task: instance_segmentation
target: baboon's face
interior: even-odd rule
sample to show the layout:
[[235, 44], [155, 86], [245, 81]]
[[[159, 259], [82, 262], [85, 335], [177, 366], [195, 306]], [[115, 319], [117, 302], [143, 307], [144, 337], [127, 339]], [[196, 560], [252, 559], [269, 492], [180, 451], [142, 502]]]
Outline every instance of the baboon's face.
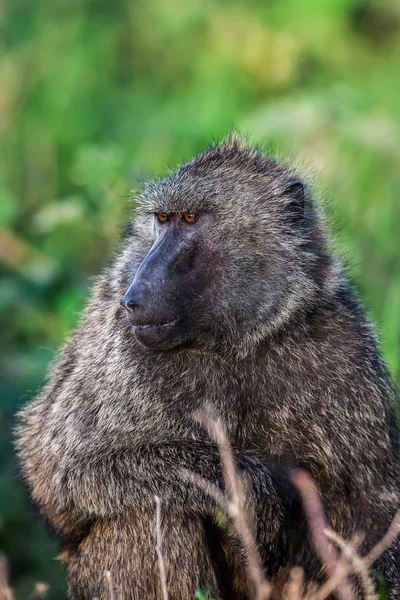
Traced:
[[246, 170], [221, 169], [200, 174], [187, 169], [157, 185], [143, 201], [145, 212], [138, 222], [141, 248], [153, 242], [150, 250], [138, 269], [122, 301], [127, 311], [136, 337], [141, 344], [156, 350], [165, 350], [185, 346], [233, 346], [254, 344], [293, 315], [299, 305], [309, 304], [315, 288], [312, 271], [316, 267], [314, 252], [310, 245], [315, 235], [309, 228], [312, 221], [311, 213], [305, 218], [303, 187], [300, 183], [286, 180], [277, 182], [266, 176], [249, 176]]
[[207, 242], [213, 219], [209, 213], [162, 212], [148, 215], [155, 236], [155, 240], [149, 252], [137, 270], [132, 283], [123, 297], [122, 303], [127, 310], [136, 336], [139, 342], [147, 347], [159, 350], [167, 350], [173, 347], [196, 344], [205, 324], [204, 298], [211, 284], [215, 282], [219, 268], [218, 256]]

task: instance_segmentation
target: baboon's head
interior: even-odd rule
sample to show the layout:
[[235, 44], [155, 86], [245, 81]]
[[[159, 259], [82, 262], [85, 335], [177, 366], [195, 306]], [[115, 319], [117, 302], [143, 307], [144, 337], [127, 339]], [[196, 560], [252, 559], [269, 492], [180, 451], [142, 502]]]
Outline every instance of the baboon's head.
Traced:
[[211, 148], [188, 163], [164, 180], [147, 185], [140, 199], [140, 211], [135, 224], [133, 251], [126, 254], [125, 273], [131, 282], [122, 300], [139, 343], [156, 350], [165, 350], [185, 346], [234, 346], [248, 347], [312, 309], [332, 282], [333, 271], [322, 231], [312, 202], [298, 178], [286, 168], [234, 138]]

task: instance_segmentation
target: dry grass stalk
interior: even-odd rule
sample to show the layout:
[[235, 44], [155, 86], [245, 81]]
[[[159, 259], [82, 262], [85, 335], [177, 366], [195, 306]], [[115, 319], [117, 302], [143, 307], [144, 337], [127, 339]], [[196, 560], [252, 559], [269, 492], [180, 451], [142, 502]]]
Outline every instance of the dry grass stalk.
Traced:
[[336, 591], [339, 584], [341, 582], [348, 576], [350, 571], [348, 565], [344, 561], [340, 560], [338, 563], [334, 572], [325, 582], [318, 587], [318, 585], [309, 595], [311, 600], [325, 600], [329, 597]]
[[369, 567], [370, 567], [391, 545], [398, 536], [400, 532], [400, 511], [398, 511], [395, 516], [393, 520], [389, 529], [384, 536], [371, 550], [363, 559]]
[[[327, 579], [324, 583], [315, 589], [312, 595], [312, 600], [325, 600], [337, 589], [338, 583], [348, 577], [351, 572], [350, 566], [341, 557], [332, 576]], [[363, 536], [357, 534], [349, 543], [355, 550], [359, 546], [362, 540]]]
[[[310, 475], [302, 469], [298, 469], [292, 473], [292, 480], [298, 489], [301, 495], [304, 508], [310, 529], [314, 547], [321, 559], [323, 566], [328, 578], [337, 577], [337, 569], [340, 563], [340, 557], [328, 539], [327, 532], [331, 531], [325, 517], [321, 500], [318, 492]], [[346, 578], [346, 573], [343, 571], [343, 577], [337, 578], [335, 582], [335, 590], [336, 594], [340, 600], [351, 600], [355, 598], [354, 590]]]
[[15, 600], [13, 592], [8, 585], [8, 564], [7, 560], [4, 555], [0, 552], [0, 600]]
[[155, 496], [156, 506], [156, 551], [157, 551], [159, 567], [162, 592], [164, 600], [168, 600], [168, 594], [166, 578], [166, 573], [162, 547], [161, 522], [161, 499], [157, 496]]
[[[344, 598], [354, 598], [354, 590], [350, 585], [348, 579], [350, 575], [355, 575], [359, 578], [364, 594], [365, 600], [378, 600], [376, 586], [369, 572], [369, 568], [384, 552], [393, 542], [400, 532], [400, 511], [396, 514], [388, 531], [384, 536], [365, 557], [361, 557], [356, 550], [361, 541], [362, 535], [352, 541], [348, 542], [327, 526], [323, 511], [322, 502], [311, 478], [305, 471], [297, 470], [293, 475], [293, 480], [302, 495], [303, 503], [314, 541], [314, 545], [319, 553], [326, 571], [330, 575], [325, 583], [321, 585], [315, 593], [307, 596], [311, 600], [324, 600], [334, 592]], [[329, 542], [333, 543], [341, 550], [341, 556], [333, 555], [327, 551], [326, 543], [333, 549]]]
[[[0, 552], [0, 600], [15, 600], [15, 596], [13, 590], [9, 587], [8, 582], [8, 563], [6, 557]], [[45, 597], [50, 587], [47, 583], [41, 582], [36, 582], [33, 590], [31, 594], [29, 595], [28, 600], [39, 600]]]
[[217, 487], [201, 477], [187, 470], [182, 471], [184, 478], [197, 485], [213, 498], [225, 511], [231, 519], [237, 535], [243, 546], [246, 558], [246, 572], [249, 585], [249, 589], [253, 589], [253, 596], [255, 600], [268, 600], [271, 594], [272, 586], [265, 578], [255, 540], [252, 531], [249, 514], [246, 507], [246, 499], [245, 484], [237, 468], [231, 447], [221, 420], [215, 413], [197, 413], [196, 420], [206, 428], [209, 434], [217, 443], [219, 447], [223, 477], [226, 489], [225, 494]]
[[44, 598], [48, 591], [50, 586], [46, 583], [42, 582], [36, 582], [32, 593], [29, 597], [28, 600], [39, 600], [42, 598]]
[[117, 600], [116, 594], [115, 590], [112, 576], [111, 571], [106, 571], [106, 577], [108, 585], [109, 591], [109, 600]]
[[298, 600], [303, 597], [304, 583], [304, 570], [300, 567], [293, 567], [290, 572], [289, 580], [285, 588], [285, 594], [286, 600]]
[[351, 567], [352, 572], [357, 575], [364, 591], [366, 600], [378, 600], [378, 596], [375, 585], [370, 576], [366, 562], [357, 553], [355, 548], [351, 544], [347, 542], [332, 530], [329, 530], [325, 532], [328, 539], [337, 545], [341, 549], [343, 558]]

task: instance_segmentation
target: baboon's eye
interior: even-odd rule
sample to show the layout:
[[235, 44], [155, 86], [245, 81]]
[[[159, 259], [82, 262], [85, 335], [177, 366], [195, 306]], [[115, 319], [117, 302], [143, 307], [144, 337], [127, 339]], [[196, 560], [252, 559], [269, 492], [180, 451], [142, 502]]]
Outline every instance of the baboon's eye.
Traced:
[[156, 216], [159, 222], [163, 223], [167, 222], [169, 218], [167, 214], [163, 213], [156, 213]]
[[190, 224], [195, 222], [197, 218], [197, 215], [194, 213], [184, 213], [182, 218], [185, 222], [190, 223]]

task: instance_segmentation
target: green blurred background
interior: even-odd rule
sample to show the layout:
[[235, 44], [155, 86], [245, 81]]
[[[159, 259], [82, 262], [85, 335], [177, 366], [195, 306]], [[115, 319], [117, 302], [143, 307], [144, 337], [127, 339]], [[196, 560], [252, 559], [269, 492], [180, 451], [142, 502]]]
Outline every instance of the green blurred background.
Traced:
[[73, 328], [87, 295], [90, 277], [100, 271], [115, 247], [123, 220], [129, 213], [128, 195], [144, 175], [164, 172], [235, 127], [278, 153], [291, 156], [313, 174], [316, 187], [326, 202], [339, 231], [338, 250], [346, 256], [354, 279], [378, 327], [385, 356], [397, 382], [400, 377], [400, 8], [399, 0], [260, 0], [246, 2], [191, 0], [0, 0], [0, 312], [2, 337], [0, 431], [0, 547], [9, 558], [17, 598], [26, 598], [35, 579], [50, 581], [53, 599], [63, 597], [62, 571], [53, 559], [58, 551], [31, 509], [16, 474], [9, 434], [17, 407], [29, 400], [43, 380], [45, 369], [66, 333]]

